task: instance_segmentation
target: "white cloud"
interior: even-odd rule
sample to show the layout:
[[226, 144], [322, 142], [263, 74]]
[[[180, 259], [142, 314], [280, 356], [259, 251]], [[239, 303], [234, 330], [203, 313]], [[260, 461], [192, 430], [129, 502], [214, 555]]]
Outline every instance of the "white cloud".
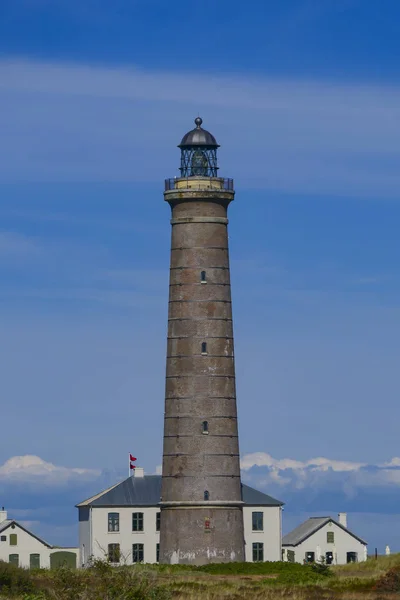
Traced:
[[[365, 487], [400, 486], [400, 458], [396, 457], [387, 462], [373, 465], [354, 461], [341, 461], [320, 457], [302, 461], [289, 458], [276, 459], [267, 453], [259, 452], [242, 456], [241, 464], [243, 481], [266, 489], [277, 486], [280, 490], [328, 489], [330, 485], [340, 485], [346, 495], [351, 496], [355, 489]], [[59, 466], [32, 455], [10, 457], [0, 468], [0, 485], [24, 482], [55, 487], [69, 483], [92, 482], [98, 479], [100, 488], [104, 485], [101, 478], [104, 474], [101, 469]], [[163, 466], [157, 464], [155, 474], [161, 474]]]
[[28, 482], [32, 483], [36, 482], [51, 485], [65, 484], [73, 480], [89, 480], [97, 478], [101, 475], [101, 471], [96, 469], [76, 468], [72, 468], [57, 466], [40, 458], [41, 457], [31, 455], [15, 456], [7, 460], [0, 468], [0, 483], [15, 482]]
[[314, 471], [319, 470], [324, 471], [331, 469], [334, 471], [352, 471], [357, 470], [366, 465], [365, 463], [361, 463], [348, 461], [338, 461], [320, 457], [311, 459], [304, 462], [293, 459], [275, 459], [269, 454], [261, 452], [244, 455], [241, 461], [241, 468], [245, 471], [250, 469], [254, 466], [266, 466], [276, 470], [284, 470], [288, 469], [299, 470], [309, 469]]
[[174, 147], [200, 107], [206, 123], [222, 142], [221, 159], [225, 174], [234, 175], [244, 185], [274, 190], [316, 193], [397, 197], [400, 184], [400, 87], [391, 86], [262, 77], [212, 75], [146, 71], [135, 68], [98, 66], [3, 60], [0, 64], [0, 124], [2, 131], [0, 142], [0, 180], [159, 181], [167, 174], [174, 175], [178, 162]]
[[273, 485], [295, 489], [314, 488], [322, 489], [331, 485], [341, 486], [346, 495], [352, 495], [355, 489], [363, 487], [379, 487], [391, 485], [400, 486], [400, 458], [395, 457], [388, 462], [373, 464], [351, 461], [342, 461], [320, 457], [310, 459], [306, 461], [300, 461], [288, 458], [282, 459], [275, 459], [267, 453], [257, 452], [242, 456], [241, 465], [244, 480], [267, 487]]
[[400, 467], [400, 457], [393, 457], [389, 462], [385, 463], [383, 463], [383, 466], [390, 467]]

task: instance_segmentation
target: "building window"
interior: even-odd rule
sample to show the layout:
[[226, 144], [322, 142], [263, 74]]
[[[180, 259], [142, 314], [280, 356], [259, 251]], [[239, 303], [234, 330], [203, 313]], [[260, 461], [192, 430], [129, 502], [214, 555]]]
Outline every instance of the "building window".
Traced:
[[358, 556], [357, 552], [347, 552], [346, 555], [346, 562], [349, 563], [356, 563], [358, 560]]
[[0, 537], [0, 541], [2, 542], [6, 542], [7, 540], [7, 536], [3, 535]]
[[293, 563], [295, 562], [295, 551], [287, 549], [287, 561]]
[[144, 517], [143, 513], [133, 513], [132, 516], [132, 531], [143, 531], [144, 527]]
[[253, 556], [253, 562], [263, 562], [264, 558], [264, 544], [262, 543], [257, 542], [252, 544]]
[[205, 490], [207, 491], [204, 491], [204, 500], [207, 501], [209, 500], [209, 491]]
[[156, 545], [156, 562], [159, 563], [160, 553], [160, 545], [158, 542]]
[[306, 552], [305, 555], [305, 562], [308, 563], [314, 563], [315, 561], [315, 553], [313, 552]]
[[135, 563], [140, 563], [144, 561], [144, 545], [142, 544], [133, 544], [132, 547], [132, 562]]
[[10, 546], [16, 546], [17, 544], [17, 534], [10, 534], [9, 539]]
[[119, 532], [119, 513], [108, 513], [108, 532]]
[[201, 271], [201, 283], [207, 283], [206, 275], [206, 271]]
[[208, 434], [208, 421], [203, 421], [202, 424], [202, 433], [207, 434]]
[[207, 344], [206, 342], [202, 342], [201, 347], [201, 353], [203, 354], [207, 354]]
[[111, 544], [108, 544], [108, 561], [112, 563], [119, 563], [120, 561], [120, 545], [115, 543]]
[[156, 515], [156, 531], [160, 531], [161, 514], [159, 511]]
[[329, 531], [328, 533], [327, 531], [327, 543], [334, 543], [334, 532]]
[[30, 569], [40, 569], [40, 554], [30, 554]]
[[19, 566], [19, 554], [10, 554], [9, 557], [9, 563], [15, 565], [15, 566]]
[[252, 530], [255, 531], [263, 531], [263, 512], [252, 512]]

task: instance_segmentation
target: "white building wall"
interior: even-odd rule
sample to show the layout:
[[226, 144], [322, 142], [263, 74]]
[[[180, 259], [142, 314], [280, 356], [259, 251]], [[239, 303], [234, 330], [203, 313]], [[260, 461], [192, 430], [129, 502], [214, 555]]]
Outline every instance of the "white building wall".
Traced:
[[[120, 544], [121, 564], [132, 564], [132, 544], [137, 543], [144, 545], [144, 563], [156, 563], [156, 548], [160, 538], [160, 534], [156, 529], [156, 515], [161, 510], [157, 507], [113, 507], [107, 508], [94, 506], [91, 510], [91, 517], [88, 521], [80, 520], [79, 541], [82, 564], [86, 566], [91, 554], [95, 559], [105, 560], [108, 555], [108, 544]], [[252, 542], [260, 542], [264, 544], [264, 561], [281, 561], [281, 507], [247, 507], [243, 508], [245, 541], [245, 553], [246, 561], [252, 562]], [[252, 532], [252, 511], [263, 512], [264, 531]], [[142, 512], [144, 516], [144, 532], [132, 532], [132, 515], [136, 512]], [[119, 512], [119, 532], [108, 532], [108, 512]], [[87, 536], [91, 530], [91, 542], [87, 541]], [[85, 551], [82, 555], [82, 546], [85, 544]], [[86, 550], [91, 547], [90, 553]]]
[[[244, 506], [243, 510], [245, 545], [245, 558], [246, 562], [253, 562], [253, 543], [260, 542], [264, 544], [264, 561], [281, 561], [281, 507], [272, 507], [262, 506], [258, 507], [252, 506]], [[252, 512], [263, 512], [263, 531], [252, 531]]]
[[[91, 533], [92, 535], [91, 552], [94, 558], [101, 559], [106, 559], [108, 555], [108, 544], [120, 544], [121, 564], [132, 564], [132, 544], [137, 543], [144, 545], [144, 562], [149, 563], [156, 563], [156, 546], [159, 541], [160, 534], [156, 529], [156, 516], [161, 510], [157, 507], [115, 507], [107, 508], [100, 507], [96, 508], [92, 508], [91, 519]], [[132, 532], [132, 513], [141, 512], [144, 514], [144, 528], [143, 532]], [[108, 532], [108, 512], [114, 512], [119, 513], [119, 532]], [[84, 542], [80, 536], [80, 547]], [[83, 562], [86, 564], [89, 557], [87, 556]]]
[[79, 509], [79, 540], [80, 562], [79, 567], [85, 565], [89, 560], [92, 553], [91, 546], [91, 507], [83, 507]]
[[[29, 568], [30, 566], [30, 554], [40, 554], [40, 566], [43, 568], [50, 568], [50, 557], [51, 549], [15, 524], [15, 527], [10, 526], [0, 533], [0, 535], [6, 537], [6, 541], [0, 541], [0, 560], [7, 562], [9, 562], [9, 554], [17, 554], [19, 557], [19, 566]], [[17, 534], [17, 545], [10, 545], [10, 534]]]
[[[325, 557], [327, 552], [333, 552], [333, 564], [347, 564], [347, 552], [356, 552], [358, 562], [363, 562], [366, 558], [366, 546], [360, 542], [346, 531], [339, 527], [334, 523], [330, 522], [312, 535], [303, 542], [295, 547], [285, 546], [286, 550], [293, 550], [295, 553], [295, 562], [303, 563], [307, 552], [315, 552], [315, 560], [319, 560], [320, 556]], [[327, 543], [327, 532], [334, 532], [334, 543]]]

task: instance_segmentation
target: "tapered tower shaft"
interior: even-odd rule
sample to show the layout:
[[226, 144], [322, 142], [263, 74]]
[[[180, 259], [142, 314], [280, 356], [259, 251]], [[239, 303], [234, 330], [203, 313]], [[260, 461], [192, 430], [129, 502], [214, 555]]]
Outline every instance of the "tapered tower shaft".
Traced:
[[197, 564], [244, 560], [244, 542], [235, 383], [234, 350], [227, 226], [227, 207], [234, 197], [233, 181], [216, 177], [216, 161], [212, 166], [214, 176], [208, 177], [207, 152], [203, 158], [203, 167], [193, 151], [188, 176], [166, 181], [165, 197], [172, 209], [172, 228], [165, 408], [161, 518], [160, 562]]

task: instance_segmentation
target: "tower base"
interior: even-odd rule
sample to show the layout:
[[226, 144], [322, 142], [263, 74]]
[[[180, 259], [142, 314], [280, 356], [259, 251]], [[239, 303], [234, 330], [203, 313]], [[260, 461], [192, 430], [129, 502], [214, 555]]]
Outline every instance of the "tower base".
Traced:
[[242, 508], [238, 506], [203, 506], [192, 507], [190, 506], [164, 507], [161, 511], [160, 552], [160, 563], [167, 564], [185, 564], [200, 565], [212, 563], [241, 562], [245, 561], [244, 548], [244, 537]]

